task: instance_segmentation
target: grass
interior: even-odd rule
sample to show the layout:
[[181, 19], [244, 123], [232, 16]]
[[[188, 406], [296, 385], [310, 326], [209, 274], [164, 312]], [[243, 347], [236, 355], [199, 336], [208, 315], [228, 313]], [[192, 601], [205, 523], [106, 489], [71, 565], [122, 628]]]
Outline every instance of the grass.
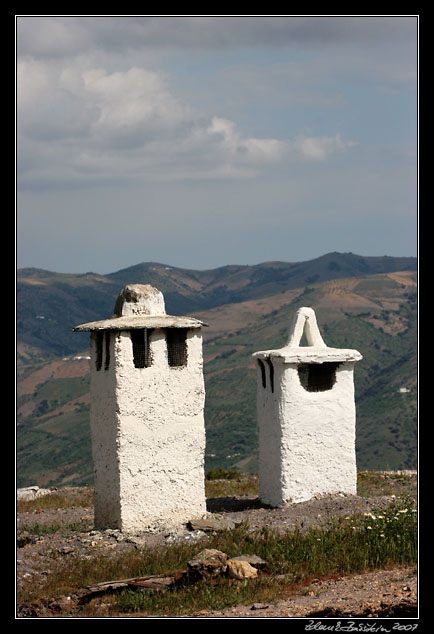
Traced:
[[23, 533], [30, 534], [37, 536], [44, 536], [62, 531], [66, 533], [69, 532], [85, 532], [91, 529], [89, 522], [83, 520], [78, 522], [73, 522], [65, 524], [41, 524], [37, 522], [32, 524], [22, 524], [18, 531], [18, 535], [22, 535]]
[[[416, 563], [417, 554], [417, 519], [413, 491], [411, 498], [400, 497], [400, 492], [409, 490], [409, 478], [398, 474], [385, 478], [379, 473], [359, 474], [359, 485], [366, 495], [374, 490], [376, 496], [385, 490], [394, 490], [395, 502], [386, 510], [336, 520], [324, 528], [296, 529], [280, 535], [266, 528], [255, 532], [250, 532], [247, 525], [212, 535], [200, 543], [182, 542], [155, 548], [146, 547], [123, 553], [102, 553], [86, 558], [74, 554], [54, 562], [54, 566], [43, 585], [26, 584], [18, 590], [18, 603], [26, 603], [71, 594], [92, 584], [103, 581], [156, 574], [166, 576], [187, 568], [188, 561], [204, 548], [216, 548], [231, 557], [246, 553], [258, 555], [268, 563], [257, 579], [238, 581], [222, 576], [214, 580], [186, 581], [159, 591], [125, 589], [115, 594], [93, 599], [81, 608], [80, 616], [120, 616], [129, 614], [144, 616], [174, 616], [187, 615], [205, 610], [209, 611], [244, 603], [275, 601], [305, 589], [312, 580]], [[249, 485], [251, 491], [255, 491], [256, 479], [243, 477], [227, 480], [206, 480], [206, 487], [215, 493], [218, 485], [222, 495], [242, 494]], [[91, 492], [84, 490], [82, 500], [89, 506]], [[58, 494], [57, 504], [70, 504], [64, 500]], [[43, 504], [44, 497], [34, 501], [35, 506]], [[56, 527], [42, 529], [47, 534]], [[26, 530], [38, 530], [35, 524]]]
[[299, 530], [288, 532], [282, 536], [267, 530], [250, 535], [243, 528], [218, 537], [208, 546], [220, 549], [231, 557], [246, 552], [258, 555], [267, 561], [267, 573], [256, 580], [233, 582], [223, 577], [212, 583], [203, 580], [195, 584], [193, 592], [189, 585], [152, 594], [127, 590], [115, 602], [114, 609], [124, 612], [139, 612], [145, 615], [186, 615], [202, 610], [217, 610], [237, 604], [275, 600], [289, 595], [315, 579], [363, 571], [416, 562], [416, 514], [413, 510], [397, 505], [382, 514], [372, 514], [338, 522], [324, 530], [311, 529], [304, 533]]
[[[386, 511], [338, 520], [323, 529], [293, 530], [281, 535], [267, 529], [251, 533], [246, 525], [211, 536], [206, 543], [195, 544], [187, 543], [175, 544], [156, 549], [148, 547], [115, 556], [99, 555], [85, 560], [76, 556], [58, 563], [39, 592], [39, 597], [67, 594], [100, 581], [156, 574], [163, 576], [187, 569], [187, 564], [202, 548], [217, 548], [231, 557], [246, 553], [258, 555], [268, 563], [266, 569], [256, 580], [236, 581], [223, 576], [213, 580], [200, 580], [192, 584], [188, 582], [155, 592], [126, 589], [114, 595], [105, 595], [103, 599], [96, 598], [83, 607], [82, 616], [100, 615], [101, 610], [112, 616], [132, 613], [144, 616], [187, 615], [204, 610], [216, 610], [242, 603], [273, 601], [301, 591], [313, 580], [395, 566], [416, 563], [417, 521], [415, 509], [401, 502], [393, 505]], [[28, 589], [27, 596], [21, 591], [20, 601], [38, 599], [37, 590]]]
[[74, 507], [89, 507], [93, 506], [94, 500], [93, 488], [89, 487], [80, 487], [71, 491], [65, 490], [61, 490], [30, 500], [17, 500], [17, 512], [31, 512], [40, 510], [57, 509], [64, 509]]
[[417, 477], [400, 472], [360, 471], [357, 477], [357, 492], [360, 497], [389, 496], [394, 495], [398, 497], [417, 496]]
[[[417, 482], [415, 477], [402, 472], [361, 471], [357, 477], [357, 494], [361, 497], [390, 496], [403, 497], [411, 496], [416, 497], [417, 491]], [[258, 476], [246, 476], [232, 469], [227, 471], [223, 469], [211, 469], [207, 474], [205, 484], [206, 498], [230, 496], [258, 496]]]
[[207, 499], [228, 496], [258, 496], [258, 480], [257, 476], [244, 476], [235, 469], [225, 470], [221, 468], [217, 468], [208, 470], [206, 475], [205, 486], [205, 492]]
[[[357, 482], [358, 495], [362, 497], [369, 497], [385, 495], [394, 495], [398, 497], [416, 495], [416, 478], [400, 472], [389, 472], [363, 471], [358, 473]], [[246, 476], [233, 469], [225, 470], [220, 468], [208, 470], [205, 482], [205, 493], [207, 498], [241, 495], [258, 496], [258, 476]], [[89, 507], [93, 506], [93, 487], [78, 487], [69, 491], [64, 489], [54, 492], [49, 495], [40, 497], [33, 500], [17, 500], [17, 512], [30, 512], [38, 510], [62, 508], [69, 508], [75, 506]]]

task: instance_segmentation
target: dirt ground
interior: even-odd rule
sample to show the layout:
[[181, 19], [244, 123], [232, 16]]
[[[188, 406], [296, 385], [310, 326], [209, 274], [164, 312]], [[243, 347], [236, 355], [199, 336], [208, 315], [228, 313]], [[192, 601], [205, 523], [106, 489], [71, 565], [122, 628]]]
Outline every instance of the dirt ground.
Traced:
[[271, 604], [256, 604], [231, 608], [220, 611], [199, 613], [195, 616], [205, 618], [300, 618], [308, 619], [329, 618], [417, 618], [417, 577], [414, 567], [404, 567], [391, 570], [382, 570], [370, 573], [320, 581], [313, 583], [306, 588], [303, 594], [297, 594], [287, 599], [277, 601]]
[[[241, 605], [220, 611], [198, 612], [192, 618], [321, 618], [370, 617], [417, 618], [417, 576], [416, 565], [318, 581], [298, 591], [291, 598], [268, 604]], [[93, 529], [93, 508], [76, 506], [72, 508], [40, 510], [19, 513], [17, 521], [18, 536], [17, 545], [17, 588], [44, 582], [55, 564], [72, 554], [88, 558], [99, 552], [124, 552], [142, 545], [154, 546], [189, 540], [206, 541], [206, 533], [201, 530], [193, 530], [186, 528], [150, 531], [138, 535], [126, 536], [115, 530], [97, 531]], [[394, 499], [389, 496], [366, 497], [337, 495], [325, 497], [276, 509], [265, 508], [254, 496], [232, 496], [208, 499], [207, 504], [210, 518], [231, 522], [246, 521], [252, 531], [268, 526], [271, 530], [282, 532], [295, 527], [323, 526], [333, 518], [387, 508]], [[88, 590], [80, 589], [73, 595], [66, 597], [54, 597], [49, 601], [17, 605], [17, 618], [47, 618], [59, 616], [80, 617], [79, 600]], [[57, 524], [67, 529], [40, 536], [24, 528], [36, 525], [40, 526]], [[72, 487], [66, 490], [73, 496], [76, 491]]]

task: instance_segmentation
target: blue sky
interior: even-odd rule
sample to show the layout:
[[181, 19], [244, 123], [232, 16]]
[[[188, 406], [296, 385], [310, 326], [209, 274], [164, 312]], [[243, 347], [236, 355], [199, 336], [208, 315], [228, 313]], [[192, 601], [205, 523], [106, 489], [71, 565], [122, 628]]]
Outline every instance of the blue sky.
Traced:
[[62, 272], [113, 272], [141, 262], [152, 261], [193, 269], [207, 269], [230, 264], [254, 264], [271, 260], [304, 261], [331, 251], [349, 251], [363, 255], [417, 255], [418, 16], [17, 16], [17, 264]]

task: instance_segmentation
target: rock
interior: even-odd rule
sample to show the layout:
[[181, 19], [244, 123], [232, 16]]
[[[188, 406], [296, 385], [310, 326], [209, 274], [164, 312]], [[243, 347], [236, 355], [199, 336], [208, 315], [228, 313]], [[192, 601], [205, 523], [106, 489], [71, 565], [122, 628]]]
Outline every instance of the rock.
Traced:
[[254, 555], [248, 554], [243, 554], [241, 555], [236, 557], [232, 557], [231, 560], [234, 561], [243, 561], [248, 563], [252, 566], [256, 568], [261, 568], [265, 567], [267, 562], [258, 556], [253, 554]]
[[182, 535], [167, 535], [165, 539], [167, 543], [178, 543], [184, 541], [198, 541], [206, 537], [206, 532], [199, 530], [195, 530]]
[[242, 521], [237, 521], [231, 518], [220, 515], [214, 515], [214, 516], [205, 518], [201, 518], [190, 520], [188, 524], [191, 530], [212, 531], [231, 530], [235, 528]]
[[49, 605], [50, 610], [54, 611], [55, 612], [66, 611], [70, 611], [72, 606], [71, 597], [67, 596], [52, 602]]
[[74, 552], [76, 552], [75, 551], [74, 547], [68, 545], [64, 545], [57, 549], [56, 550], [57, 553], [65, 555], [66, 554], [70, 554]]
[[[128, 535], [124, 535], [119, 529], [105, 529], [101, 534], [103, 533], [106, 537], [110, 537], [114, 538], [118, 542], [122, 542], [127, 540], [128, 539]], [[97, 530], [92, 533], [97, 534]]]
[[40, 540], [42, 538], [29, 534], [27, 531], [21, 535], [17, 538], [17, 546], [18, 548], [22, 548], [28, 544], [33, 544]]
[[258, 568], [266, 566], [266, 562], [258, 556], [246, 554], [229, 559], [227, 554], [215, 549], [204, 549], [192, 560], [188, 561], [188, 567], [189, 571], [205, 578], [215, 577], [226, 573], [231, 577], [237, 579], [252, 579], [258, 577]]
[[[137, 547], [142, 547], [146, 546], [147, 542], [147, 538], [146, 534], [142, 535], [137, 534], [135, 535], [128, 535], [124, 538], [125, 542], [133, 544]], [[120, 541], [119, 538], [118, 541]]]
[[17, 500], [31, 500], [50, 494], [52, 491], [49, 489], [41, 489], [36, 485], [18, 489], [17, 490]]
[[230, 559], [227, 562], [227, 571], [230, 577], [241, 580], [246, 579], [256, 578], [258, 575], [258, 570], [245, 561]]
[[188, 562], [188, 567], [189, 571], [206, 578], [215, 577], [226, 572], [228, 556], [224, 553], [216, 549], [204, 549], [193, 559]]

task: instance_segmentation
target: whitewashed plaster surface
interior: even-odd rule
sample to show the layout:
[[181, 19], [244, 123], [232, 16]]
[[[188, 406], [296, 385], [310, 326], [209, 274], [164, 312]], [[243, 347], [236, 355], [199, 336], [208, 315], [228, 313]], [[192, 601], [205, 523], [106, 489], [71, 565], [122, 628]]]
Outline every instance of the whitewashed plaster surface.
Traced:
[[[335, 493], [356, 494], [357, 475], [355, 449], [356, 418], [353, 375], [355, 362], [363, 357], [355, 350], [328, 348], [319, 334], [314, 311], [309, 308], [303, 308], [298, 311], [291, 327], [287, 345], [280, 349], [259, 352], [252, 355], [264, 364], [266, 383], [264, 388], [262, 375], [258, 362], [257, 387], [257, 409], [259, 433], [259, 496], [264, 503], [274, 506], [305, 501], [319, 495]], [[330, 362], [339, 363], [335, 373], [336, 379], [332, 388], [324, 391], [307, 391], [300, 381], [298, 370], [301, 363], [321, 364]], [[309, 346], [299, 346], [305, 324]], [[273, 369], [274, 391], [271, 386], [270, 361]]]
[[122, 332], [116, 338], [117, 407], [120, 424], [118, 438], [118, 447], [120, 470], [120, 499], [122, 511], [122, 530], [132, 530], [159, 520], [182, 522], [206, 514], [204, 479], [205, 432], [203, 412], [205, 395], [202, 367], [202, 337], [197, 331], [189, 331], [187, 339], [187, 367], [170, 367], [167, 361], [166, 344], [163, 330], [156, 330], [151, 338], [153, 361], [151, 367], [136, 369], [133, 364], [132, 346], [128, 333]]

